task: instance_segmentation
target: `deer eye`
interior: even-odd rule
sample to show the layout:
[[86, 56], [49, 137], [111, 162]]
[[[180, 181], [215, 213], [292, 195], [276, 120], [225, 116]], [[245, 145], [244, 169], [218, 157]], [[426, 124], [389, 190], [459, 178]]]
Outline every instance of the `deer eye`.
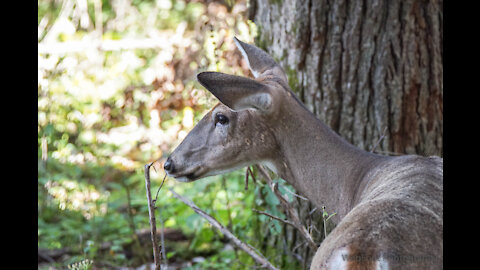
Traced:
[[215, 117], [215, 126], [217, 123], [221, 123], [219, 124], [224, 125], [228, 123], [229, 121], [229, 120], [226, 116], [221, 114], [217, 114]]

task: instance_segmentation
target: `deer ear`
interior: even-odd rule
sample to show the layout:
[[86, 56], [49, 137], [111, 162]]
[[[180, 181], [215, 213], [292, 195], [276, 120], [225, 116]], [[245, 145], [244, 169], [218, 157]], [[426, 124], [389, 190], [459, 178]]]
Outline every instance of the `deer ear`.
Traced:
[[225, 105], [234, 111], [238, 111], [251, 108], [257, 109], [264, 112], [268, 111], [271, 107], [272, 103], [272, 98], [267, 86], [256, 81], [248, 78], [232, 75], [216, 72], [202, 72], [197, 75], [197, 80], [209, 91]]
[[237, 47], [241, 52], [243, 57], [247, 62], [250, 69], [255, 78], [270, 73], [282, 79], [288, 83], [286, 75], [282, 68], [275, 62], [273, 58], [264, 51], [256, 46], [245, 43], [234, 37], [234, 41]]

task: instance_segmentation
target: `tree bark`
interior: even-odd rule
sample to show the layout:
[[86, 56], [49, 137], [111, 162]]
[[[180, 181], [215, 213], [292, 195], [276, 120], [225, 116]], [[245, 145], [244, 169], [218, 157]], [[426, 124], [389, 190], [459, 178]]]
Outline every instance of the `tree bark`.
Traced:
[[[348, 141], [364, 150], [387, 154], [443, 155], [443, 2], [435, 0], [430, 1], [412, 0], [365, 0], [359, 1], [337, 0], [250, 0], [249, 17], [258, 26], [258, 35], [254, 43], [270, 54], [283, 68], [287, 74], [291, 88], [310, 110], [324, 122]], [[285, 238], [290, 247], [295, 246], [295, 253], [301, 255], [308, 267], [314, 254], [306, 245], [296, 246], [303, 241], [294, 230], [287, 227], [284, 235], [276, 236]], [[320, 209], [310, 216], [312, 206], [299, 200], [297, 208], [302, 220], [307, 220], [319, 230], [323, 230]], [[317, 243], [324, 239], [324, 234], [314, 234]]]
[[288, 1], [256, 0], [251, 5], [249, 14], [260, 30], [255, 44], [266, 50], [282, 65], [288, 76], [290, 85], [311, 111], [338, 133], [353, 144], [366, 150], [371, 150], [386, 129], [385, 136], [376, 148], [376, 152], [400, 154], [442, 155], [443, 111], [443, 1], [397, 0], [330, 1], [324, 0], [292, 0]]

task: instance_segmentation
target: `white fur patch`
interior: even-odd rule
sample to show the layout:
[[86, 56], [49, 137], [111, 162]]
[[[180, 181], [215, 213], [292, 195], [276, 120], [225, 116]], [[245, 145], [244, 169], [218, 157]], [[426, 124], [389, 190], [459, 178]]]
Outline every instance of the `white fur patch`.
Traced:
[[234, 38], [234, 41], [237, 47], [240, 51], [243, 57], [246, 61], [249, 67], [249, 68], [256, 79], [259, 75], [259, 73], [257, 71], [253, 70], [251, 66], [249, 61], [248, 56], [245, 51], [244, 49], [238, 41], [238, 40]]
[[377, 259], [376, 268], [378, 270], [388, 270], [389, 268], [388, 261], [386, 260], [382, 257], [380, 257], [378, 261]]
[[205, 177], [219, 175], [225, 174], [236, 170], [242, 167], [245, 167], [242, 165], [238, 166], [236, 166], [231, 168], [218, 170], [213, 170], [204, 175], [202, 178]]
[[332, 254], [331, 258], [327, 261], [327, 266], [329, 270], [342, 270], [347, 269], [348, 257], [348, 250], [345, 246], [344, 248], [338, 249]]
[[182, 176], [184, 177], [179, 177], [174, 179], [178, 181], [181, 182], [191, 182], [191, 180], [190, 180], [186, 177]]

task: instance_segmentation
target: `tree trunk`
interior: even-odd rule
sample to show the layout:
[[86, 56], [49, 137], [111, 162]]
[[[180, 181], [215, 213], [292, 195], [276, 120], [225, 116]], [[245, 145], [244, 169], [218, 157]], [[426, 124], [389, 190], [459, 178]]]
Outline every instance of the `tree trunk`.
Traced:
[[371, 150], [381, 137], [386, 135], [376, 148], [377, 152], [428, 155], [442, 155], [443, 111], [443, 3], [439, 1], [365, 0], [361, 1], [291, 0], [287, 1], [257, 0], [251, 1], [250, 16], [258, 26], [259, 32], [256, 43], [272, 55], [282, 66], [288, 75], [290, 85], [311, 111], [338, 133], [353, 144], [366, 150]]
[[[256, 45], [267, 51], [284, 69], [287, 74], [291, 88], [313, 113], [349, 142], [365, 150], [375, 148], [375, 152], [389, 154], [443, 155], [443, 1], [397, 0], [330, 1], [324, 0], [250, 0], [249, 17], [258, 27]], [[309, 220], [319, 230], [323, 230], [321, 219], [321, 210], [317, 209], [313, 221], [307, 216], [311, 207], [307, 203], [299, 201], [298, 208], [303, 220]], [[282, 239], [292, 245], [303, 240], [289, 227]], [[305, 246], [294, 251], [302, 256], [308, 266], [314, 254]], [[324, 236], [317, 234], [316, 241], [320, 242]]]

